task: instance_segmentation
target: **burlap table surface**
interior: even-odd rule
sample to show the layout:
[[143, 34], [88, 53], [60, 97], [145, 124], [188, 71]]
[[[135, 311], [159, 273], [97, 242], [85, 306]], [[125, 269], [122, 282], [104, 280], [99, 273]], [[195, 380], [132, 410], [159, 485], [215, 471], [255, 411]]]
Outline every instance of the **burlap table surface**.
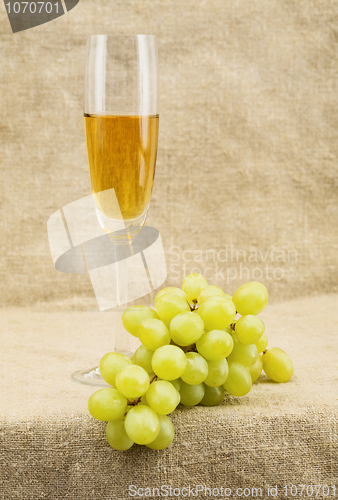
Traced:
[[95, 389], [72, 381], [69, 376], [73, 370], [93, 366], [112, 345], [112, 313], [100, 313], [96, 311], [45, 311], [21, 308], [3, 310], [0, 315], [1, 347], [0, 361], [1, 371], [1, 437], [0, 448], [1, 480], [0, 499], [122, 499], [129, 498], [129, 485], [154, 488], [169, 485], [176, 488], [187, 486], [230, 487], [234, 493], [237, 488], [262, 487], [262, 498], [267, 498], [268, 487], [278, 485], [278, 498], [284, 498], [282, 487], [294, 484], [333, 484], [337, 481], [338, 453], [337, 415], [338, 345], [337, 339], [338, 323], [337, 295], [322, 295], [315, 298], [301, 299], [272, 305], [262, 314], [271, 346], [278, 346], [286, 350], [294, 360], [295, 374], [289, 384], [275, 384], [263, 376], [248, 395], [242, 398], [227, 397], [221, 405], [213, 408], [179, 408], [171, 415], [176, 429], [175, 441], [169, 449], [159, 452], [136, 446], [126, 452], [113, 451], [105, 442], [104, 424], [91, 418], [87, 411], [87, 398]]

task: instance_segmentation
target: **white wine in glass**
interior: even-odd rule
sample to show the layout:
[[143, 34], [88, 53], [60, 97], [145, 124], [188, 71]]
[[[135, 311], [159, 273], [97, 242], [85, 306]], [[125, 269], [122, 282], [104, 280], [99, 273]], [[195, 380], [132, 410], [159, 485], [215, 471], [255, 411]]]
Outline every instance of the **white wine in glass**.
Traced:
[[[92, 188], [94, 194], [114, 188], [123, 219], [127, 227], [135, 225], [135, 221], [143, 223], [149, 206], [154, 177], [156, 160], [158, 136], [158, 127], [159, 119], [158, 115], [121, 116], [85, 114], [85, 127], [88, 158]], [[109, 219], [113, 219], [117, 217], [115, 204], [109, 204], [109, 194], [106, 199], [103, 192], [96, 202], [99, 210]]]

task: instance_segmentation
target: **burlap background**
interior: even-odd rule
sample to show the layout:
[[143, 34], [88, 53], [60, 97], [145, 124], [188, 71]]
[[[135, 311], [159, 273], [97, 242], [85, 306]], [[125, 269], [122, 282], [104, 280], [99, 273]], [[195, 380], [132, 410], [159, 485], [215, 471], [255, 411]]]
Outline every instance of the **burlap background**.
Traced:
[[[183, 279], [185, 263], [188, 271], [197, 265], [202, 271], [210, 262], [184, 262], [182, 252], [187, 249], [199, 251], [233, 249], [245, 251], [256, 248], [263, 253], [258, 262], [248, 262], [248, 253], [238, 256], [244, 267], [264, 269], [269, 263], [270, 277], [274, 268], [282, 267], [284, 279], [261, 278], [268, 284], [273, 299], [289, 298], [310, 293], [335, 291], [337, 282], [337, 189], [338, 35], [337, 4], [328, 0], [311, 3], [307, 1], [235, 1], [211, 0], [207, 2], [185, 1], [102, 1], [82, 0], [71, 12], [48, 24], [25, 32], [1, 36], [0, 86], [1, 120], [1, 171], [2, 196], [0, 212], [1, 234], [1, 303], [14, 305], [55, 300], [79, 301], [94, 298], [88, 276], [72, 276], [59, 274], [52, 267], [46, 232], [46, 221], [55, 210], [91, 192], [85, 146], [82, 105], [85, 38], [90, 33], [154, 33], [158, 37], [161, 94], [159, 155], [148, 223], [160, 229], [167, 250], [170, 284]], [[234, 268], [239, 275], [229, 285], [230, 290], [249, 278], [246, 270], [240, 275], [240, 263], [229, 255], [227, 263], [211, 261], [210, 281], [224, 286], [224, 280], [216, 271], [225, 266]], [[272, 249], [298, 252], [280, 263], [268, 253]], [[4, 5], [0, 5], [1, 32], [11, 33]], [[170, 250], [172, 245], [180, 246], [178, 267]]]
[[[129, 483], [144, 486], [203, 484], [209, 486], [262, 487], [266, 499], [268, 485], [333, 484], [337, 477], [337, 293], [338, 262], [337, 251], [338, 219], [337, 202], [338, 4], [329, 0], [310, 2], [303, 0], [211, 0], [207, 2], [146, 0], [80, 0], [78, 7], [50, 24], [12, 35], [4, 5], [0, 3], [0, 101], [2, 118], [0, 128], [1, 229], [0, 352], [1, 389], [0, 400], [0, 499], [126, 499]], [[273, 303], [264, 316], [271, 344], [287, 349], [295, 363], [295, 376], [288, 385], [275, 385], [263, 378], [248, 396], [239, 400], [231, 398], [215, 409], [181, 409], [173, 415], [178, 435], [172, 448], [161, 453], [138, 448], [123, 454], [112, 451], [105, 443], [102, 425], [87, 416], [86, 401], [93, 388], [73, 384], [68, 375], [76, 369], [94, 364], [111, 348], [111, 313], [99, 314], [88, 276], [64, 275], [53, 270], [46, 232], [46, 220], [55, 210], [90, 193], [82, 110], [84, 47], [87, 33], [153, 33], [158, 36], [161, 92], [159, 156], [148, 223], [160, 230], [168, 257], [168, 284], [178, 284], [191, 267], [210, 268], [211, 282], [233, 291], [238, 284], [253, 278], [254, 269], [270, 271], [262, 279], [268, 286]], [[232, 268], [230, 284], [216, 272], [222, 268]], [[269, 279], [277, 267], [283, 271], [283, 279]], [[193, 263], [185, 250], [202, 251]], [[216, 251], [216, 260], [206, 261], [206, 250]], [[256, 261], [248, 262], [249, 251], [260, 251]], [[228, 262], [220, 262], [219, 251], [228, 252]], [[237, 260], [230, 250], [243, 250]], [[276, 260], [283, 250], [285, 262]], [[240, 276], [241, 265], [248, 268]]]

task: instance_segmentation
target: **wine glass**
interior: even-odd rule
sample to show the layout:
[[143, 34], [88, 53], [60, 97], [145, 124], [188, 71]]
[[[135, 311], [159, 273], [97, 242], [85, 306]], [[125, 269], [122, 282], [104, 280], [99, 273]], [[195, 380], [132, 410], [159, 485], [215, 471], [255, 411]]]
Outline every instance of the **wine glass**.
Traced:
[[[121, 319], [123, 310], [120, 306], [127, 303], [128, 263], [123, 257], [127, 246], [132, 247], [133, 240], [145, 222], [149, 207], [154, 178], [157, 152], [159, 119], [158, 110], [158, 81], [156, 40], [154, 35], [90, 35], [87, 42], [84, 107], [85, 133], [90, 176], [97, 217], [101, 226], [107, 233], [114, 244], [116, 260], [117, 302], [118, 307], [114, 312], [113, 324], [115, 329], [115, 350], [130, 355], [137, 345], [123, 329]], [[103, 382], [98, 368], [76, 372], [71, 376], [78, 381], [100, 386]], [[121, 219], [124, 225], [121, 230]]]

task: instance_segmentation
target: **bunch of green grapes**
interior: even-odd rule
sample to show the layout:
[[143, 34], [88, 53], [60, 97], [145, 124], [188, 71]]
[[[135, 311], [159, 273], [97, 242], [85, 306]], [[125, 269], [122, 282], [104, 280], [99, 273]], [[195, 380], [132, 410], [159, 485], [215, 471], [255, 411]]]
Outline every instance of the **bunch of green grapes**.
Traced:
[[267, 350], [268, 342], [263, 321], [257, 316], [265, 307], [268, 301], [268, 292], [265, 286], [258, 282], [250, 282], [239, 287], [232, 296], [227, 295], [220, 287], [209, 285], [203, 276], [194, 273], [185, 278], [181, 288], [167, 287], [158, 292], [155, 298], [155, 310], [145, 306], [134, 306], [127, 309], [122, 316], [123, 326], [130, 334], [139, 338], [142, 344], [130, 359], [122, 354], [114, 352], [105, 354], [100, 362], [100, 371], [104, 380], [111, 386], [97, 391], [89, 398], [88, 407], [93, 418], [107, 422], [106, 435], [108, 443], [116, 450], [128, 450], [134, 443], [158, 450], [166, 448], [172, 443], [175, 433], [174, 426], [168, 415], [174, 411], [179, 404], [190, 407], [198, 405], [215, 406], [222, 402], [226, 392], [235, 397], [246, 396], [263, 371], [275, 382], [287, 382], [293, 375], [293, 364], [285, 352], [277, 348]]

